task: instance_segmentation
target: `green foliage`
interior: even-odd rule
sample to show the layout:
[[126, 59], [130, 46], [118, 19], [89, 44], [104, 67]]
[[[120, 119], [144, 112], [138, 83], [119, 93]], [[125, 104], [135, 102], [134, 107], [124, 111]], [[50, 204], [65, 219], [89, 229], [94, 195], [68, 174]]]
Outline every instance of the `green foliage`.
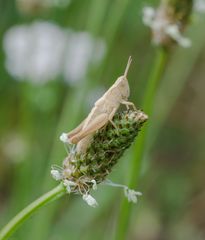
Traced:
[[[144, 144], [142, 162], [138, 162], [132, 156], [137, 153], [136, 146], [141, 144], [140, 133], [133, 145], [123, 154], [120, 164], [115, 165], [111, 174], [113, 180], [125, 184], [129, 182], [132, 174], [139, 176], [131, 182], [144, 194], [136, 206], [132, 206], [131, 216], [128, 228], [128, 239], [173, 239], [180, 240], [205, 239], [203, 218], [204, 206], [204, 160], [205, 156], [204, 145], [204, 41], [205, 37], [204, 28], [205, 19], [203, 14], [194, 13], [192, 22], [187, 19], [186, 14], [178, 14], [179, 18], [184, 18], [187, 26], [185, 34], [192, 40], [192, 47], [187, 49], [179, 48], [174, 48], [170, 51], [165, 72], [156, 90], [156, 99], [145, 109], [144, 97], [147, 90], [149, 77], [155, 57], [155, 50], [150, 42], [150, 31], [142, 23], [142, 9], [145, 5], [158, 6], [160, 1], [112, 0], [73, 0], [64, 8], [53, 7], [49, 8], [31, 8], [31, 13], [23, 11], [15, 0], [9, 0], [0, 2], [0, 33], [1, 37], [0, 54], [0, 214], [1, 227], [30, 202], [56, 185], [50, 176], [50, 166], [55, 163], [60, 165], [65, 155], [65, 151], [59, 139], [60, 134], [64, 131], [69, 131], [78, 125], [90, 110], [91, 106], [99, 96], [94, 96], [95, 100], [90, 100], [96, 90], [107, 89], [123, 71], [124, 65], [129, 55], [132, 55], [133, 61], [128, 78], [131, 90], [130, 100], [149, 115], [149, 121], [141, 132], [147, 130], [147, 138]], [[75, 86], [64, 81], [61, 75], [46, 83], [40, 85], [30, 82], [26, 78], [17, 80], [15, 76], [10, 75], [6, 66], [6, 58], [3, 40], [6, 32], [13, 26], [26, 25], [41, 20], [52, 22], [64, 29], [70, 28], [74, 31], [85, 31], [105, 41], [106, 53], [101, 62], [97, 65], [89, 61], [88, 71]], [[14, 238], [19, 239], [40, 240], [55, 239], [69, 239], [73, 240], [82, 239], [112, 239], [116, 230], [115, 226], [119, 219], [120, 192], [102, 187], [96, 194], [100, 203], [98, 208], [92, 209], [84, 204], [77, 196], [66, 197], [47, 206], [35, 215], [14, 234]], [[177, 10], [189, 12], [192, 1], [174, 1], [179, 6]], [[35, 48], [32, 39], [30, 47], [35, 53]], [[26, 60], [29, 64], [32, 59], [29, 55]], [[92, 52], [92, 58], [96, 57], [96, 52]], [[150, 106], [154, 115], [149, 114]]]

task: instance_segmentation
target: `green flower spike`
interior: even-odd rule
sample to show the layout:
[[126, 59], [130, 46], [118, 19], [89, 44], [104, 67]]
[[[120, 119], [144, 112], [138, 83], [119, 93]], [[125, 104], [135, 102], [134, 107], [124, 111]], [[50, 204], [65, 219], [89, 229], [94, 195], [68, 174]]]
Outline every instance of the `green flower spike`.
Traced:
[[140, 129], [144, 123], [148, 118], [146, 114], [139, 110], [127, 110], [115, 114], [113, 120], [113, 124], [109, 122], [107, 125], [97, 131], [91, 139], [85, 152], [81, 153], [77, 150], [77, 145], [73, 146], [72, 150], [65, 159], [62, 167], [52, 166], [51, 174], [55, 180], [62, 181], [68, 193], [74, 193], [81, 194], [83, 198], [90, 206], [95, 207], [97, 206], [97, 202], [90, 194], [90, 190], [97, 190], [97, 184], [103, 183], [109, 185], [123, 188], [125, 195], [129, 201], [137, 202], [137, 197], [140, 193], [130, 189], [124, 185], [112, 183], [111, 181], [106, 179], [107, 175], [112, 171], [113, 166], [117, 163], [119, 158], [123, 155], [124, 151], [132, 144]]

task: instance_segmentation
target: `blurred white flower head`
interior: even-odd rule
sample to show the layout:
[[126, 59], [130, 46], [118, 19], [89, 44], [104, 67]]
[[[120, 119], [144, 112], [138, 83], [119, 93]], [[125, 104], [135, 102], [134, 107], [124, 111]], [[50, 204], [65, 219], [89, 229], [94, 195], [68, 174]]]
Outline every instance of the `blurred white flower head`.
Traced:
[[101, 40], [97, 40], [92, 37], [89, 33], [85, 32], [69, 32], [68, 34], [69, 36], [67, 48], [65, 50], [65, 59], [63, 73], [66, 80], [70, 82], [75, 82], [82, 78], [86, 75], [87, 69], [90, 62], [93, 63], [99, 62], [102, 58], [104, 54], [105, 50], [105, 46], [103, 42]]
[[[63, 29], [54, 23], [42, 21], [38, 21], [28, 25], [19, 25], [11, 27], [5, 34], [3, 42], [3, 45], [6, 57], [5, 65], [8, 71], [12, 76], [21, 81], [26, 80], [36, 83], [43, 83], [55, 79], [59, 76], [63, 76], [65, 80], [72, 83], [80, 80], [86, 75], [88, 64], [93, 61], [95, 63], [101, 60], [105, 51], [105, 44], [100, 40], [95, 39], [85, 32], [76, 32], [67, 29]], [[95, 53], [96, 58], [92, 60], [92, 53]]]
[[1, 143], [2, 147], [2, 152], [11, 162], [16, 163], [23, 161], [26, 157], [29, 151], [29, 146], [27, 143], [26, 139], [21, 135], [17, 133], [13, 134], [13, 133], [5, 137]]
[[171, 24], [166, 28], [165, 32], [180, 45], [185, 48], [190, 47], [192, 43], [191, 44], [191, 40], [185, 37], [180, 33], [179, 28], [176, 24], [171, 25]]
[[151, 26], [153, 22], [155, 15], [155, 9], [151, 7], [147, 6], [143, 8], [143, 14], [142, 19], [143, 17], [143, 23], [148, 26]]
[[194, 10], [200, 13], [204, 13], [205, 11], [205, 0], [194, 0]]
[[167, 35], [170, 38], [175, 41], [181, 46], [185, 48], [189, 47], [191, 46], [191, 42], [189, 38], [184, 37], [181, 33], [179, 24], [171, 22], [169, 18], [167, 18], [165, 13], [163, 13], [163, 11], [160, 12], [151, 7], [144, 7], [143, 10], [143, 15], [142, 17], [143, 23], [151, 28], [153, 36], [152, 40], [154, 44], [158, 45], [162, 44]]
[[71, 0], [36, 0], [16, 0], [17, 5], [20, 11], [27, 14], [32, 14], [39, 11], [40, 10], [46, 10], [50, 8], [56, 7], [58, 8], [62, 8], [66, 7], [70, 4]]

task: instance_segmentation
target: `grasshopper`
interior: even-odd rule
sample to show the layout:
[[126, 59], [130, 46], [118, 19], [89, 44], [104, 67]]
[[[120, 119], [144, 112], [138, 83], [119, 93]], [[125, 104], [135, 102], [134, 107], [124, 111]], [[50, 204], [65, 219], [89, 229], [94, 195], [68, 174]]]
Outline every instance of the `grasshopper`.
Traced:
[[89, 139], [96, 131], [104, 126], [110, 121], [115, 127], [115, 125], [112, 121], [112, 119], [121, 104], [124, 104], [129, 110], [129, 105], [136, 109], [134, 103], [127, 101], [130, 94], [129, 84], [127, 78], [128, 71], [132, 60], [130, 56], [123, 76], [120, 76], [111, 87], [106, 91], [102, 97], [95, 102], [94, 106], [89, 114], [85, 120], [77, 127], [69, 133], [63, 133], [60, 138], [61, 141], [66, 142], [72, 144], [76, 144], [83, 139]]

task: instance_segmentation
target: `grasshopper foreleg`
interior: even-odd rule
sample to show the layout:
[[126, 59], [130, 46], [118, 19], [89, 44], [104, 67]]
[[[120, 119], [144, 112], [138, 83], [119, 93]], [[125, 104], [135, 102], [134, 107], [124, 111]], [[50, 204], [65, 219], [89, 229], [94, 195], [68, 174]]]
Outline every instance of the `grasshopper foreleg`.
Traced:
[[134, 110], [137, 110], [134, 104], [134, 103], [127, 101], [123, 100], [122, 99], [121, 104], [124, 104], [128, 110], [130, 105], [131, 106], [132, 106]]
[[118, 133], [118, 129], [116, 125], [112, 120], [117, 110], [117, 108], [113, 108], [112, 112], [110, 114], [108, 119], [113, 126], [117, 131]]

